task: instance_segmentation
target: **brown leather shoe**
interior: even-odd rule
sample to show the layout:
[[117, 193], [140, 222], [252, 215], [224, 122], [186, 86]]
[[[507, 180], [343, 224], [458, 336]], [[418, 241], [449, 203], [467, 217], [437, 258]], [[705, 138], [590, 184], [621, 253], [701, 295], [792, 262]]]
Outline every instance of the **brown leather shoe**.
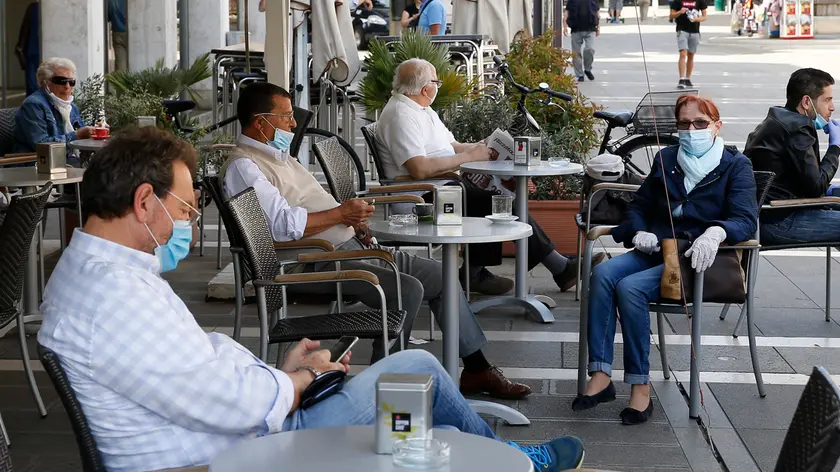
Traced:
[[465, 370], [461, 372], [460, 383], [460, 389], [463, 394], [486, 394], [493, 397], [501, 399], [520, 399], [528, 396], [531, 392], [531, 388], [527, 385], [512, 382], [506, 378], [500, 369], [494, 365], [484, 371], [477, 373], [472, 373]]

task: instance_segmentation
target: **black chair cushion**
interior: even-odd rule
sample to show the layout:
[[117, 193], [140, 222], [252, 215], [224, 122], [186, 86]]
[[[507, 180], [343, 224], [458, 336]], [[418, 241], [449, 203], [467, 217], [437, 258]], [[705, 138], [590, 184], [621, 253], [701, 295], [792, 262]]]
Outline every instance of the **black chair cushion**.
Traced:
[[[271, 330], [269, 337], [269, 343], [277, 343], [298, 341], [304, 337], [314, 340], [337, 339], [343, 336], [355, 336], [365, 339], [382, 338], [382, 314], [380, 310], [365, 310], [348, 313], [320, 315], [287, 318], [278, 322]], [[388, 335], [390, 340], [396, 338], [402, 330], [405, 317], [405, 310], [388, 310]]]

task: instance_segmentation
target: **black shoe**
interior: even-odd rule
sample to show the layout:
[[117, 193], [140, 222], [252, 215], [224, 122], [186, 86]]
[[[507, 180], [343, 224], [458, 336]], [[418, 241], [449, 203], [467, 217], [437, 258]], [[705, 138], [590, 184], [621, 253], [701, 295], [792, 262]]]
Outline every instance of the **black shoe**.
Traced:
[[[498, 296], [503, 295], [511, 291], [514, 287], [514, 281], [508, 278], [495, 275], [485, 268], [481, 268], [476, 274], [470, 276], [470, 291], [492, 296]], [[461, 283], [464, 287], [465, 276], [465, 272], [462, 268], [460, 275]]]
[[578, 76], [577, 78], [578, 82], [583, 82], [585, 81], [585, 77], [583, 76]]
[[601, 403], [613, 402], [616, 398], [616, 390], [612, 381], [610, 381], [609, 385], [601, 391], [593, 395], [579, 395], [572, 401], [572, 411], [581, 411], [593, 408]]
[[687, 79], [680, 79], [677, 86], [678, 89], [684, 89], [686, 86]]
[[693, 87], [693, 85], [689, 78], [684, 80], [684, 85], [687, 87]]
[[593, 81], [596, 79], [591, 71], [585, 71], [585, 74], [588, 79], [592, 81]]
[[[576, 281], [578, 272], [578, 268], [580, 261], [577, 257], [570, 257], [568, 260], [567, 265], [563, 272], [552, 276], [555, 282], [563, 293], [576, 285]], [[601, 252], [592, 256], [592, 269], [605, 260], [606, 253]]]
[[633, 425], [645, 423], [653, 413], [653, 403], [651, 399], [647, 408], [643, 412], [629, 407], [625, 408], [620, 414], [622, 420], [622, 424], [627, 425]]

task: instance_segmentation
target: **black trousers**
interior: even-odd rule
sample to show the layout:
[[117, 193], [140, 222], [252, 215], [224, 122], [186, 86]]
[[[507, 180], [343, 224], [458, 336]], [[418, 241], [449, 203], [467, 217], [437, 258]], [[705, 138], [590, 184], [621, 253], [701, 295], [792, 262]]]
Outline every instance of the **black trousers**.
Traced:
[[[526, 221], [531, 225], [533, 234], [528, 238], [528, 270], [532, 269], [542, 262], [555, 248], [554, 244], [529, 214]], [[487, 190], [478, 188], [466, 183], [466, 194], [467, 202], [466, 215], [470, 217], [483, 217], [492, 214], [492, 197], [495, 193]], [[481, 243], [479, 244], [471, 244], [469, 254], [471, 266], [497, 266], [502, 264], [502, 243]], [[432, 192], [423, 195], [424, 200], [430, 203], [434, 201]], [[517, 212], [514, 204], [514, 214]]]

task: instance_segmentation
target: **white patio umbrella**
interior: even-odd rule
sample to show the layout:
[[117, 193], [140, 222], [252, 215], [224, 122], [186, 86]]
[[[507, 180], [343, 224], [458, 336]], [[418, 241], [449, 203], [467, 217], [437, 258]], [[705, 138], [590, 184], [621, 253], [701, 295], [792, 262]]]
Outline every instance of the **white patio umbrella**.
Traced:
[[344, 86], [349, 85], [362, 69], [355, 40], [351, 14], [351, 0], [311, 0], [312, 38], [312, 72], [314, 77], [320, 77], [329, 70], [329, 76], [337, 85]]
[[[490, 37], [499, 47], [500, 52], [504, 54], [508, 53], [511, 39], [509, 21], [508, 0], [503, 0], [454, 0], [453, 11], [453, 34], [484, 34]], [[526, 3], [530, 0], [515, 0]]]
[[510, 36], [510, 42], [513, 42], [519, 35], [523, 35], [527, 37], [533, 36], [533, 0], [508, 0], [508, 24]]

